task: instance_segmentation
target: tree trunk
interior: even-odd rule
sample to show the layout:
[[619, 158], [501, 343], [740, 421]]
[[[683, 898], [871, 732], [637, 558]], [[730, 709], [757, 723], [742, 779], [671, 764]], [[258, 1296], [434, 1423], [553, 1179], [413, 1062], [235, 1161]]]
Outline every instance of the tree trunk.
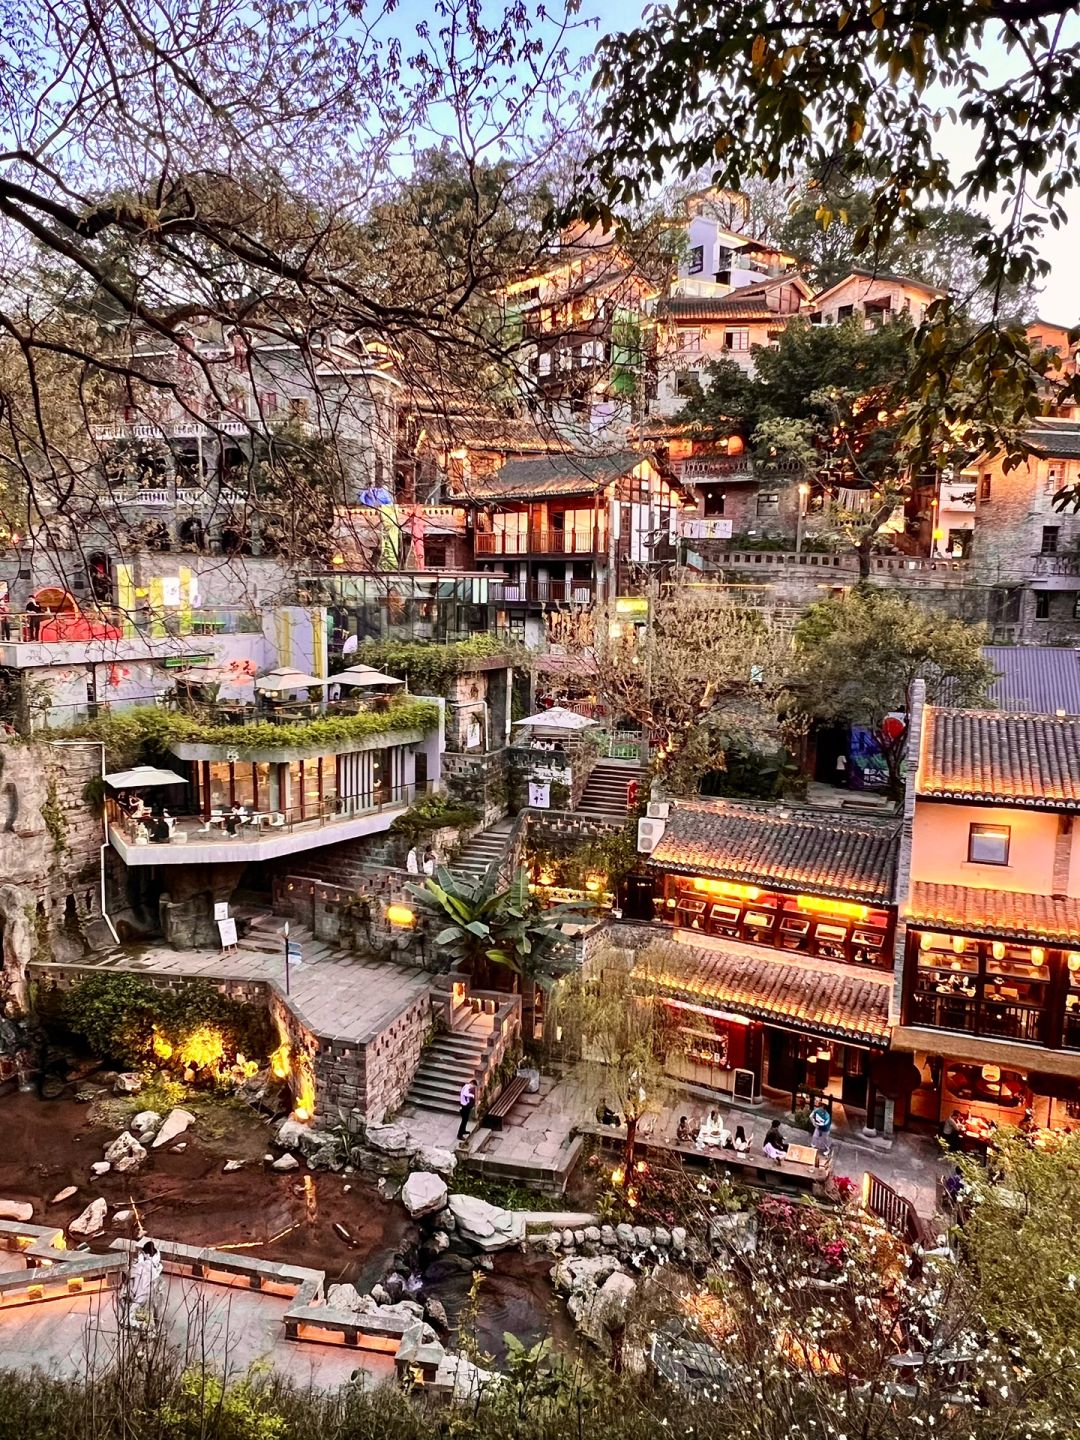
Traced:
[[859, 579], [861, 583], [869, 580], [871, 573], [871, 557], [874, 533], [864, 535], [857, 545], [856, 550], [859, 566]]

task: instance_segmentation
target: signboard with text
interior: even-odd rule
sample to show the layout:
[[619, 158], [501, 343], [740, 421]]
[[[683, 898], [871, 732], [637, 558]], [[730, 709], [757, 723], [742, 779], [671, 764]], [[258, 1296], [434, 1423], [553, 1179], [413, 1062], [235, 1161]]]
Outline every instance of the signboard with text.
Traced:
[[680, 517], [680, 532], [683, 538], [690, 540], [726, 540], [732, 537], [733, 523], [731, 518], [719, 517]]

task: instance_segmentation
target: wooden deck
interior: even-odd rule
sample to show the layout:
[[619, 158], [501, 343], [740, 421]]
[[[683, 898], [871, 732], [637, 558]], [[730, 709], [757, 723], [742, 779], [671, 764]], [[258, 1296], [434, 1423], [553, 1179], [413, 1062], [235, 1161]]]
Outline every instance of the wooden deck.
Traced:
[[[814, 1189], [823, 1186], [832, 1175], [832, 1157], [816, 1156], [814, 1162], [786, 1157], [778, 1161], [771, 1160], [759, 1151], [743, 1153], [712, 1147], [701, 1149], [694, 1145], [656, 1139], [641, 1135], [640, 1130], [635, 1142], [635, 1152], [647, 1156], [678, 1158], [683, 1164], [708, 1169], [725, 1169], [747, 1184], [771, 1188], [782, 1185]], [[626, 1127], [582, 1122], [575, 1127], [575, 1133], [589, 1137], [608, 1149], [623, 1149], [626, 1141]]]

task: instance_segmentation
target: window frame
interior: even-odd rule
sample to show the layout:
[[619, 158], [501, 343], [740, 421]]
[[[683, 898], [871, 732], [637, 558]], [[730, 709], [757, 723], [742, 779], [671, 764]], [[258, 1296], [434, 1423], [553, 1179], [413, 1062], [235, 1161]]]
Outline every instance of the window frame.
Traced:
[[[990, 865], [1008, 868], [1011, 846], [1011, 826], [996, 825], [985, 822], [972, 822], [969, 826], [968, 849], [967, 859], [969, 864]], [[975, 854], [977, 842], [986, 839], [1004, 840], [1004, 859], [989, 859]]]
[[701, 244], [689, 248], [687, 274], [692, 275], [703, 274], [705, 261], [705, 245]]

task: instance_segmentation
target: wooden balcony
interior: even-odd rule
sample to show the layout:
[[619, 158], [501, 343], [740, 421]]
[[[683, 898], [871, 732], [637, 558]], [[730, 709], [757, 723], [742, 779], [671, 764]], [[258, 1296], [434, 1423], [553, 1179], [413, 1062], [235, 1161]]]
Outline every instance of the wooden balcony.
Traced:
[[606, 542], [603, 536], [595, 531], [549, 529], [533, 529], [527, 532], [499, 532], [491, 534], [476, 533], [474, 537], [474, 552], [476, 556], [585, 555], [604, 553]]

